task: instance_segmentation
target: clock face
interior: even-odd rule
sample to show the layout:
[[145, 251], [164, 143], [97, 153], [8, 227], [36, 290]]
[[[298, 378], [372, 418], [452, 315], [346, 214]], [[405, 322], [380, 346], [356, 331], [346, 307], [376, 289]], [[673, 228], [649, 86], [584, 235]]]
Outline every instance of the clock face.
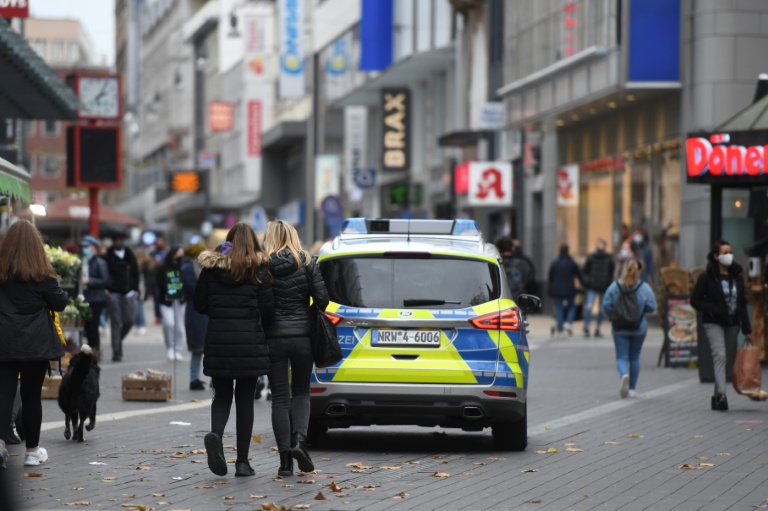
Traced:
[[118, 78], [114, 77], [80, 77], [79, 82], [79, 95], [82, 105], [80, 115], [85, 117], [116, 118], [119, 116], [119, 95]]

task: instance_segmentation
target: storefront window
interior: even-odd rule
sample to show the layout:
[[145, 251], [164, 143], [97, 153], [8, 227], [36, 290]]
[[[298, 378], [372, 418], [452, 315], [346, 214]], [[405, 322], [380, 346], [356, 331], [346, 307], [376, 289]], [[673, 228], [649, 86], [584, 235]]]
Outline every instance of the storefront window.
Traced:
[[746, 268], [748, 255], [755, 243], [755, 219], [753, 215], [754, 207], [750, 200], [753, 193], [748, 189], [732, 188], [723, 189], [722, 211], [722, 237], [731, 243], [735, 261]]

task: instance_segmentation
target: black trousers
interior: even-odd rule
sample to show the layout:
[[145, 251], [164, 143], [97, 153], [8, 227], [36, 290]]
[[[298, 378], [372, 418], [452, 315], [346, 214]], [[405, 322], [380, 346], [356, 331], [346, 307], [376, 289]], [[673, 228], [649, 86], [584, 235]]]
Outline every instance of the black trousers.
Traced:
[[26, 362], [22, 361], [11, 361], [9, 362], [0, 362], [0, 438], [6, 438], [11, 420], [17, 386], [17, 380], [20, 374], [20, 392], [22, 404], [22, 420], [27, 448], [38, 448], [42, 421], [41, 389], [49, 366], [49, 361]]
[[236, 423], [237, 445], [237, 461], [243, 461], [247, 460], [253, 430], [255, 394], [257, 383], [257, 378], [246, 378], [232, 379], [213, 377], [212, 384], [214, 395], [211, 410], [211, 431], [222, 436], [229, 418], [233, 396], [237, 410]]
[[91, 303], [92, 317], [84, 325], [85, 334], [89, 345], [95, 350], [100, 350], [100, 333], [99, 329], [101, 316], [105, 307], [106, 303]]

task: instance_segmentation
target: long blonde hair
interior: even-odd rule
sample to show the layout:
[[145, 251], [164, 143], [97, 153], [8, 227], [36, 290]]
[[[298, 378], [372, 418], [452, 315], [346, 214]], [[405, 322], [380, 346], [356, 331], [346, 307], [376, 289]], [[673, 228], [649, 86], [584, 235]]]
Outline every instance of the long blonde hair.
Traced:
[[632, 258], [626, 261], [622, 270], [621, 279], [621, 283], [625, 289], [632, 289], [640, 279], [640, 273], [641, 269], [640, 264], [637, 259]]
[[276, 220], [269, 223], [265, 237], [265, 247], [268, 254], [280, 257], [280, 253], [286, 250], [291, 254], [299, 266], [303, 266], [308, 265], [311, 259], [310, 253], [302, 248], [297, 231], [291, 224], [282, 220]]

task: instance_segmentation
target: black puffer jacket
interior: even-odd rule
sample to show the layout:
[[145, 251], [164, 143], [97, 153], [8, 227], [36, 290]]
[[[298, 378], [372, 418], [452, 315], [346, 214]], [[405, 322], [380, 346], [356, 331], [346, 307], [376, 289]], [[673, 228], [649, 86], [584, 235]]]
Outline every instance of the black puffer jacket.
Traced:
[[728, 269], [729, 280], [734, 281], [736, 285], [737, 295], [736, 316], [730, 316], [722, 287], [718, 265], [710, 262], [707, 267], [707, 271], [699, 276], [691, 297], [691, 307], [703, 313], [703, 322], [717, 324], [723, 326], [730, 326], [739, 325], [745, 335], [752, 333], [749, 314], [747, 308], [742, 266], [734, 262]]
[[273, 279], [273, 289], [275, 304], [275, 314], [273, 322], [267, 327], [267, 334], [268, 338], [279, 337], [309, 337], [311, 324], [309, 315], [310, 295], [309, 279], [312, 280], [313, 301], [321, 310], [325, 310], [329, 302], [327, 290], [321, 274], [318, 270], [315, 260], [308, 267], [302, 254], [302, 266], [298, 265], [292, 254], [288, 251], [284, 251], [278, 254], [272, 254], [269, 261], [270, 269]]
[[32, 362], [56, 359], [64, 355], [62, 344], [55, 328], [53, 318], [49, 311], [62, 312], [68, 301], [67, 293], [62, 290], [55, 278], [38, 283], [32, 282], [11, 281], [0, 287], [0, 356], [0, 362], [9, 361], [27, 361]]
[[235, 282], [229, 275], [230, 260], [228, 256], [212, 251], [205, 251], [198, 257], [202, 268], [194, 293], [193, 304], [196, 311], [209, 317], [204, 350], [204, 374], [211, 377], [232, 378], [254, 378], [269, 373], [269, 353], [263, 326], [271, 321], [274, 308], [271, 280], [265, 265], [259, 275], [260, 285]]
[[589, 255], [583, 270], [584, 285], [588, 288], [600, 292], [605, 292], [612, 282], [615, 269], [615, 263], [611, 254], [606, 251], [601, 252], [596, 251]]

